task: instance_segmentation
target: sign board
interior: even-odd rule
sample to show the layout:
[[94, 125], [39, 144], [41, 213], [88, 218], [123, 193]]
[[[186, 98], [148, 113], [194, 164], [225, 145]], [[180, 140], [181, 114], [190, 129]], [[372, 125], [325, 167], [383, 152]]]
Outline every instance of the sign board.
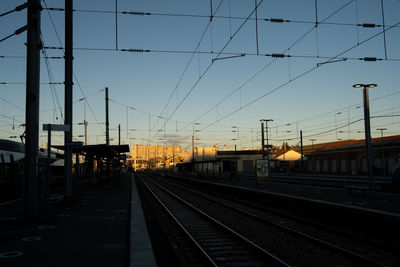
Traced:
[[258, 160], [256, 161], [257, 173], [257, 178], [264, 178], [269, 177], [269, 167], [268, 160]]
[[[58, 124], [51, 124], [51, 131], [58, 131], [69, 132], [70, 130], [70, 125]], [[50, 129], [48, 129], [49, 124], [43, 124], [43, 130], [46, 131]]]
[[74, 147], [82, 147], [83, 146], [83, 142], [79, 141], [74, 142], [68, 143], [67, 142], [67, 146]]

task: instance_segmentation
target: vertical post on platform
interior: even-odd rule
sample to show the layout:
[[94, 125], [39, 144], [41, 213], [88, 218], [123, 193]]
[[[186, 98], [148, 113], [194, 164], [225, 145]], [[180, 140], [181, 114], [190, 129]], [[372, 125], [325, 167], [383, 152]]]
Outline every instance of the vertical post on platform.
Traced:
[[370, 189], [372, 193], [374, 190], [373, 186], [372, 165], [371, 144], [370, 122], [369, 101], [369, 96], [368, 87], [364, 87], [363, 90], [364, 113], [365, 132], [365, 136], [367, 152], [367, 157], [368, 175], [370, 183]]
[[73, 53], [72, 49], [73, 45], [73, 0], [65, 0], [65, 121], [64, 125], [69, 125], [69, 131], [65, 132], [64, 144], [65, 148], [64, 170], [65, 192], [65, 197], [72, 197], [72, 149], [71, 142], [72, 144], [73, 124], [72, 126], [73, 118], [72, 104], [73, 92]]
[[24, 189], [24, 218], [28, 220], [37, 218], [38, 214], [38, 169], [37, 162], [39, 130], [39, 104], [40, 82], [40, 50], [42, 45], [40, 39], [40, 33], [41, 13], [40, 0], [28, 0], [27, 21], [28, 28], [27, 35], [27, 54], [26, 87], [26, 109], [25, 113], [26, 129], [25, 156]]

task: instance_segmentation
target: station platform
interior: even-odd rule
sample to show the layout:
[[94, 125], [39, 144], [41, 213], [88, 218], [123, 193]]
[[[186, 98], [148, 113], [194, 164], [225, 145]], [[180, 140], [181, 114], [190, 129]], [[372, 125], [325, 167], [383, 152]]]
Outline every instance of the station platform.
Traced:
[[81, 187], [71, 200], [60, 202], [52, 211], [49, 217], [32, 222], [25, 222], [22, 217], [22, 201], [15, 201], [0, 205], [0, 266], [137, 266], [157, 266], [153, 253], [144, 218], [140, 200], [138, 196], [134, 175], [127, 173], [97, 185], [91, 190]]
[[[358, 190], [349, 190], [349, 188], [339, 188], [324, 186], [281, 182], [273, 176], [270, 178], [258, 179], [257, 181], [255, 177], [237, 177], [232, 179], [220, 177], [214, 178], [198, 178], [213, 182], [222, 183], [232, 185], [240, 186], [254, 189], [306, 198], [330, 202], [345, 205], [363, 208], [400, 215], [400, 194], [380, 192], [375, 191], [373, 194], [368, 190], [363, 192]], [[314, 179], [318, 179], [318, 177], [314, 175]], [[320, 177], [320, 179], [324, 179], [327, 177]], [[287, 176], [288, 180], [291, 176]]]

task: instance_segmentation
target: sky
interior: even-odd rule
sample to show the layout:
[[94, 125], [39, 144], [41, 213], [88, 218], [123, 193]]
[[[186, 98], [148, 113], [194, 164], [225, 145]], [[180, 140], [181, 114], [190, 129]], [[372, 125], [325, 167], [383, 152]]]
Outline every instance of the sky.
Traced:
[[[356, 83], [377, 83], [378, 87], [369, 89], [372, 137], [380, 137], [382, 127], [384, 136], [400, 134], [400, 45], [400, 1], [396, 0], [316, 0], [285, 0], [281, 1], [241, 0], [193, 0], [117, 0], [117, 26], [114, 0], [74, 1], [74, 42], [73, 137], [74, 141], [83, 141], [83, 120], [88, 121], [88, 144], [105, 143], [105, 111], [104, 88], [109, 87], [110, 107], [110, 133], [112, 145], [118, 143], [118, 125], [121, 126], [121, 142], [127, 144], [177, 144], [187, 148], [191, 148], [191, 137], [194, 133], [196, 146], [217, 146], [221, 149], [233, 149], [235, 144], [240, 149], [260, 147], [260, 119], [274, 119], [268, 123], [270, 144], [280, 145], [284, 142], [294, 145], [300, 143], [299, 130], [303, 131], [303, 144], [307, 144], [364, 138], [362, 90], [353, 88]], [[63, 50], [50, 47], [64, 47], [64, 12], [45, 9], [65, 7], [62, 0], [43, 0], [41, 29], [44, 46], [41, 62], [40, 125], [47, 123], [62, 124], [64, 104], [64, 73]], [[18, 137], [24, 132], [26, 77], [26, 32], [0, 42], [0, 138], [19, 141]], [[0, 39], [4, 38], [26, 24], [26, 9], [0, 17]], [[0, 14], [13, 9], [24, 1], [1, 0]], [[46, 146], [47, 133], [40, 130], [39, 145]], [[63, 134], [53, 133], [54, 144], [63, 144]], [[366, 23], [379, 25], [373, 28], [358, 26]], [[363, 61], [365, 57], [378, 58], [377, 62]], [[271, 19], [283, 19], [284, 23], [270, 22]], [[284, 55], [283, 58], [270, 56], [274, 54]], [[136, 48], [136, 52], [122, 51]]]

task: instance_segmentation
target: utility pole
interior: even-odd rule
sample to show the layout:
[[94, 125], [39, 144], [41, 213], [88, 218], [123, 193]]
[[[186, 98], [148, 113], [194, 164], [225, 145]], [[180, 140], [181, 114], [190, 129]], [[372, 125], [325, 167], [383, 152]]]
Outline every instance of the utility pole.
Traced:
[[261, 138], [262, 154], [262, 159], [265, 159], [264, 142], [264, 122], [265, 121], [261, 120]]
[[27, 54], [26, 87], [26, 109], [25, 118], [26, 122], [25, 163], [25, 169], [24, 178], [25, 182], [24, 199], [24, 218], [27, 220], [32, 219], [36, 219], [38, 215], [38, 165], [37, 156], [38, 152], [39, 124], [39, 104], [40, 82], [40, 50], [42, 46], [40, 38], [41, 11], [40, 0], [28, 0], [27, 21], [28, 28], [27, 35]]
[[[108, 87], [106, 87], [105, 90], [105, 99], [106, 117], [106, 142], [107, 150], [109, 150], [109, 102], [108, 91]], [[110, 172], [109, 159], [109, 155], [107, 152], [106, 167], [106, 172], [107, 180], [111, 179], [110, 178]]]
[[375, 87], [378, 85], [374, 84], [356, 84], [352, 87], [359, 88], [363, 87], [363, 94], [364, 114], [365, 134], [365, 138], [367, 154], [368, 178], [369, 176], [370, 190], [372, 194], [374, 192], [373, 183], [372, 165], [371, 144], [370, 121], [369, 102], [369, 88]]
[[109, 102], [108, 91], [108, 87], [106, 87], [105, 90], [105, 100], [106, 122], [106, 144], [108, 147], [109, 143]]
[[83, 125], [84, 123], [84, 129], [85, 141], [85, 145], [87, 145], [87, 129], [88, 123], [85, 119]]
[[64, 169], [65, 191], [65, 197], [72, 197], [72, 146], [73, 120], [72, 102], [73, 94], [73, 50], [72, 52], [73, 44], [73, 0], [65, 0], [65, 122], [64, 124], [69, 126], [70, 131], [65, 131], [64, 146], [65, 150]]
[[304, 172], [304, 163], [303, 148], [303, 139], [302, 130], [300, 130], [300, 136], [301, 152], [301, 171]]
[[192, 137], [192, 161], [194, 162], [195, 161], [194, 148], [194, 134]]
[[119, 123], [118, 128], [118, 137], [119, 135], [118, 140], [118, 144], [120, 147], [121, 143], [121, 128]]

